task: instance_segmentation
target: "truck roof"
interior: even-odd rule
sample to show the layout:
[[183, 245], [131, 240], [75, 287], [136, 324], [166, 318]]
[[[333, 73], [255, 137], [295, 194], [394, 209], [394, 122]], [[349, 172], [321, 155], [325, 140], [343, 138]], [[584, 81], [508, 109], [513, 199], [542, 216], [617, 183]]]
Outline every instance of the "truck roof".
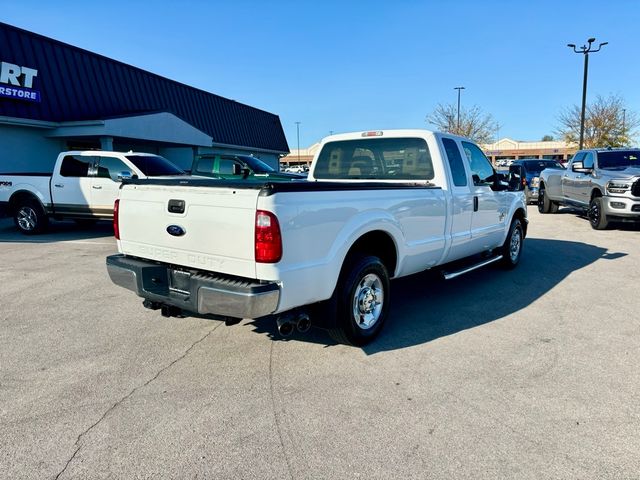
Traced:
[[105, 156], [116, 156], [120, 155], [137, 156], [142, 156], [155, 155], [155, 154], [143, 152], [134, 152], [130, 151], [126, 152], [115, 151], [93, 150], [72, 150], [68, 151], [63, 151], [59, 154], [69, 155], [90, 156], [100, 155]]
[[322, 143], [326, 143], [331, 141], [350, 140], [369, 137], [408, 137], [430, 135], [437, 136], [446, 135], [446, 136], [460, 139], [469, 140], [468, 138], [453, 134], [425, 129], [382, 129], [380, 130], [358, 131], [331, 135], [323, 138]]

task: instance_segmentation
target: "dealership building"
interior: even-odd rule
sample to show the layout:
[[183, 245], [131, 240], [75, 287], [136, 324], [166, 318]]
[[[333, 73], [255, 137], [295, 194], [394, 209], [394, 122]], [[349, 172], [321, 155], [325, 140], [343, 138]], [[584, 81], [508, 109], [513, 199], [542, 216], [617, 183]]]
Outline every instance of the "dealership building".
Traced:
[[184, 168], [190, 168], [194, 156], [205, 153], [236, 154], [251, 154], [278, 169], [280, 157], [290, 152], [279, 117], [273, 114], [160, 76], [109, 58], [0, 22], [0, 172], [50, 172], [60, 151], [94, 149], [148, 152], [162, 155]]

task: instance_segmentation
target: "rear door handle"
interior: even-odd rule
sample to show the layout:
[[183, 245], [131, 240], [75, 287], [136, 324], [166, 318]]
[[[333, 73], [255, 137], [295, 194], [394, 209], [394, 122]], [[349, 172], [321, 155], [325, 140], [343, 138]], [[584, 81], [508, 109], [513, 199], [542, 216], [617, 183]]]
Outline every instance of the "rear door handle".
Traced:
[[64, 184], [54, 184], [55, 187], [59, 188], [63, 188], [64, 186]]
[[102, 189], [102, 186], [99, 186], [95, 185], [91, 187], [94, 189]]

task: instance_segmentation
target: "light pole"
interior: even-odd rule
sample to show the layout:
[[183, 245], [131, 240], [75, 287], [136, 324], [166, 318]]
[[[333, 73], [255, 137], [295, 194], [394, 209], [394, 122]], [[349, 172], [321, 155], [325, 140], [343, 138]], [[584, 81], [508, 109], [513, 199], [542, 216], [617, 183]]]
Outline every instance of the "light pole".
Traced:
[[583, 89], [582, 97], [581, 118], [580, 130], [579, 149], [583, 148], [585, 119], [586, 97], [587, 83], [588, 69], [588, 59], [589, 53], [594, 53], [600, 51], [601, 47], [608, 44], [608, 42], [600, 43], [597, 49], [592, 49], [592, 44], [596, 39], [594, 37], [587, 39], [588, 45], [584, 45], [577, 49], [575, 44], [568, 44], [567, 46], [573, 49], [574, 53], [579, 53], [584, 55], [584, 66]]
[[626, 109], [622, 109], [623, 116], [622, 123], [622, 139], [624, 143], [623, 147], [624, 146], [626, 146]]
[[457, 90], [457, 132], [456, 132], [459, 136], [460, 132], [460, 104], [461, 90], [465, 89], [465, 87], [464, 86], [460, 86], [458, 87], [454, 87], [454, 90]]
[[301, 122], [300, 121], [296, 121], [295, 124], [296, 124], [297, 134], [297, 156], [298, 164], [300, 164], [300, 146], [299, 127]]

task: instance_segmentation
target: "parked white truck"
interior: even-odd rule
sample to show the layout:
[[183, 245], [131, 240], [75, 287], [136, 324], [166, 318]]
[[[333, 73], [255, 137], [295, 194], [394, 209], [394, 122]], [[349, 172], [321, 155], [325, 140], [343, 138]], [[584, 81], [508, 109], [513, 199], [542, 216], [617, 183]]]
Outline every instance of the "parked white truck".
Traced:
[[282, 334], [289, 334], [296, 324], [300, 330], [307, 330], [311, 323], [329, 330], [338, 341], [358, 345], [366, 344], [378, 334], [386, 319], [390, 302], [390, 280], [440, 266], [448, 279], [497, 261], [510, 268], [519, 262], [527, 227], [527, 214], [521, 179], [499, 176], [478, 146], [466, 138], [420, 130], [394, 130], [333, 135], [323, 140], [306, 182], [253, 183], [187, 178], [179, 180], [132, 180], [124, 183], [117, 201], [114, 222], [119, 254], [107, 257], [107, 269], [113, 282], [143, 297], [146, 308], [161, 309], [164, 316], [191, 312], [201, 315], [213, 314], [238, 319], [275, 315]]
[[0, 216], [8, 214], [14, 218], [15, 225], [22, 233], [29, 234], [41, 233], [47, 229], [49, 217], [58, 219], [71, 218], [81, 222], [87, 222], [103, 219], [111, 219], [113, 215], [113, 206], [123, 179], [178, 175], [185, 175], [183, 171], [161, 156], [144, 153], [124, 153], [108, 151], [67, 151], [59, 154], [52, 173], [22, 173], [0, 174]]

